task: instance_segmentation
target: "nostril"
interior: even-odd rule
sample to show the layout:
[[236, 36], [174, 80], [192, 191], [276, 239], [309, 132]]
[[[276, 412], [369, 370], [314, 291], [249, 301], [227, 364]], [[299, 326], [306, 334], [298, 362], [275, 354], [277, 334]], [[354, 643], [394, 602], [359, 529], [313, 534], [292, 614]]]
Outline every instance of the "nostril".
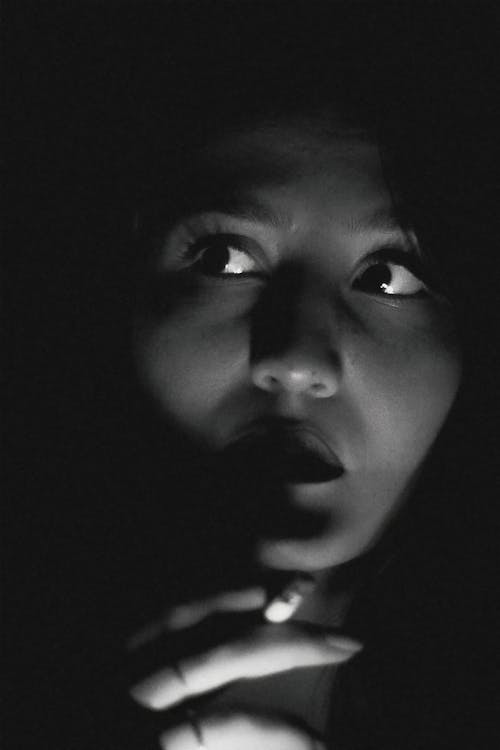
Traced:
[[338, 389], [338, 380], [334, 377], [325, 376], [323, 379], [314, 380], [309, 386], [308, 391], [313, 398], [328, 398], [334, 395]]
[[255, 374], [254, 381], [256, 385], [265, 390], [270, 391], [276, 391], [280, 389], [280, 379], [274, 375], [268, 372], [259, 369]]
[[276, 377], [272, 375], [267, 375], [262, 378], [263, 384], [265, 388], [271, 391], [277, 391], [280, 387], [280, 380]]
[[252, 376], [254, 384], [260, 389], [274, 393], [285, 391], [298, 394], [302, 393], [317, 398], [326, 398], [332, 395], [336, 390], [336, 386], [334, 374], [313, 369], [305, 365], [299, 366], [295, 363], [284, 363], [271, 360], [267, 360], [256, 364], [253, 368]]
[[326, 389], [325, 385], [319, 382], [316, 382], [311, 384], [310, 389], [313, 393], [317, 395], [321, 395]]

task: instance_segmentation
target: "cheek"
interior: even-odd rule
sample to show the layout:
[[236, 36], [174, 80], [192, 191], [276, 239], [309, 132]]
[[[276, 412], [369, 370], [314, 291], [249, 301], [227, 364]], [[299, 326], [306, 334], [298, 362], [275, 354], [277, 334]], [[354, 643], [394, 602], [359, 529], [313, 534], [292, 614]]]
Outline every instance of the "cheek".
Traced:
[[197, 432], [216, 410], [218, 406], [241, 378], [248, 361], [248, 333], [243, 322], [226, 325], [204, 321], [202, 316], [190, 321], [175, 315], [159, 325], [142, 325], [136, 335], [135, 353], [140, 378], [146, 389], [159, 403], [165, 415], [171, 417], [187, 430]]
[[454, 336], [442, 335], [438, 327], [435, 331], [422, 330], [412, 337], [410, 346], [406, 335], [397, 336], [394, 330], [382, 339], [378, 337], [358, 343], [346, 358], [350, 384], [344, 434], [352, 451], [352, 464], [344, 485], [340, 484], [331, 498], [329, 523], [324, 534], [312, 544], [299, 545], [301, 554], [311, 567], [335, 565], [357, 556], [370, 547], [404, 500], [452, 406], [459, 387], [462, 368], [460, 351]]
[[264, 557], [269, 564], [284, 568], [303, 567], [311, 571], [341, 564], [360, 555], [371, 547], [406, 498], [408, 491], [451, 408], [459, 386], [461, 371], [461, 358], [456, 345], [442, 346], [443, 341], [425, 338], [421, 341], [415, 340], [411, 349], [395, 346], [358, 349], [356, 373], [352, 373], [350, 394], [345, 405], [342, 436], [349, 444], [351, 463], [345, 480], [340, 480], [329, 497], [316, 497], [316, 488], [293, 495], [293, 503], [304, 508], [318, 507], [327, 511], [328, 521], [323, 532], [317, 538], [278, 545], [277, 552], [271, 545]]
[[450, 329], [431, 328], [414, 329], [410, 338], [405, 331], [393, 330], [384, 337], [378, 337], [371, 346], [364, 349], [364, 362], [360, 361], [361, 355], [357, 355], [352, 377], [357, 389], [357, 411], [364, 424], [366, 444], [370, 446], [366, 460], [380, 468], [391, 467], [403, 474], [418, 467], [435, 439], [453, 404], [459, 387], [462, 370], [460, 350], [455, 336]]

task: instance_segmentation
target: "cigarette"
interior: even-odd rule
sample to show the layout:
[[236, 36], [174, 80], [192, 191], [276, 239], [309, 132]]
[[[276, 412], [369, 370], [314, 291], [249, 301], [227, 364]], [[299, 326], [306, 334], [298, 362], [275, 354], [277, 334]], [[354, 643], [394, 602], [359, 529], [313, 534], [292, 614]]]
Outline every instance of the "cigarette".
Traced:
[[290, 619], [302, 603], [306, 596], [311, 592], [315, 585], [314, 578], [305, 574], [299, 574], [276, 596], [271, 599], [265, 607], [263, 611], [263, 616], [265, 620], [271, 623], [282, 623]]

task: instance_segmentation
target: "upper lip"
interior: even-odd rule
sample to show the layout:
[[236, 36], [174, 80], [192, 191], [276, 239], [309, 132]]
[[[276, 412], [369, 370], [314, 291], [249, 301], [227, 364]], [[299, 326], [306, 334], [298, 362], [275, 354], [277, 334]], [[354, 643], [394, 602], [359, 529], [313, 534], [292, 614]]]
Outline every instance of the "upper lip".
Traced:
[[232, 454], [243, 454], [251, 464], [275, 474], [281, 475], [285, 481], [296, 482], [312, 482], [329, 481], [342, 475], [345, 469], [340, 459], [316, 427], [304, 421], [280, 418], [254, 420], [236, 438], [228, 447]]

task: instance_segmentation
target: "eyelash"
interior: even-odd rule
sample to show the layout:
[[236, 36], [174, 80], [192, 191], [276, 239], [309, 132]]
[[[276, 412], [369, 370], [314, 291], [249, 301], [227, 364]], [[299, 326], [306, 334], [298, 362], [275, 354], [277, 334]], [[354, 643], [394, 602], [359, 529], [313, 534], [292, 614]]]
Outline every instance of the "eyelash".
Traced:
[[373, 267], [387, 265], [393, 265], [405, 268], [419, 281], [426, 287], [413, 294], [396, 294], [398, 293], [387, 294], [380, 292], [378, 296], [389, 296], [396, 299], [409, 298], [418, 298], [428, 296], [435, 287], [434, 283], [430, 277], [430, 273], [423, 260], [417, 253], [416, 248], [404, 249], [397, 245], [385, 245], [372, 251], [367, 258], [365, 258], [361, 265], [361, 270], [357, 270], [351, 283], [354, 289], [356, 283], [362, 276], [364, 272]]
[[[416, 298], [428, 296], [434, 285], [430, 282], [429, 273], [416, 250], [412, 248], [408, 249], [395, 244], [382, 246], [375, 249], [366, 256], [360, 264], [351, 281], [352, 288], [356, 289], [355, 285], [366, 271], [373, 267], [391, 264], [405, 268], [424, 284], [425, 288], [414, 294], [391, 294], [373, 291], [367, 293], [375, 295], [395, 298]], [[204, 249], [219, 243], [223, 246], [231, 245], [249, 256], [260, 266], [260, 270], [226, 274], [222, 273], [205, 274], [214, 278], [223, 279], [227, 282], [252, 277], [262, 277], [266, 275], [266, 270], [262, 261], [254, 256], [260, 255], [258, 243], [252, 239], [232, 233], [228, 233], [221, 231], [204, 235], [190, 242], [185, 246], [180, 254], [182, 261], [188, 263], [191, 271], [202, 261]]]
[[221, 247], [233, 246], [234, 249], [239, 249], [249, 257], [260, 267], [258, 271], [250, 272], [246, 272], [239, 274], [212, 274], [213, 277], [225, 278], [228, 280], [237, 276], [243, 277], [256, 276], [262, 276], [266, 275], [266, 269], [263, 260], [259, 256], [264, 255], [259, 249], [259, 245], [256, 241], [244, 236], [226, 232], [219, 232], [203, 236], [190, 243], [185, 249], [183, 254], [184, 258], [190, 265], [191, 269], [195, 268], [203, 259], [203, 250], [211, 246], [213, 248], [220, 244]]

